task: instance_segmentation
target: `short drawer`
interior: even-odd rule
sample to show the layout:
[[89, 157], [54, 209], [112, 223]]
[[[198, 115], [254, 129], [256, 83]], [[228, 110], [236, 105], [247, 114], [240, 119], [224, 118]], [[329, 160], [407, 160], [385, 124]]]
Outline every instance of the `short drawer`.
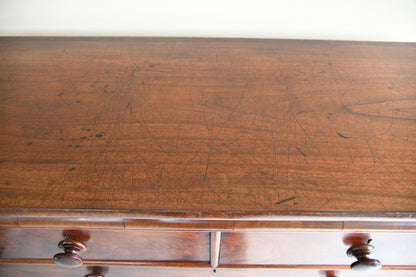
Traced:
[[[346, 252], [349, 247], [347, 244], [348, 238], [356, 235], [337, 232], [331, 232], [311, 233], [307, 232], [289, 233], [267, 232], [250, 232], [246, 233], [223, 233], [222, 237], [220, 261], [221, 264], [317, 264], [349, 265], [356, 260], [347, 256]], [[368, 257], [380, 260], [383, 265], [416, 265], [416, 253], [415, 249], [416, 241], [416, 234], [410, 233], [376, 233], [369, 234], [372, 240], [371, 243], [375, 248], [375, 252]]]
[[71, 239], [83, 242], [87, 247], [87, 251], [81, 254], [83, 259], [106, 260], [154, 260], [177, 261], [209, 261], [209, 233], [205, 232], [177, 232], [155, 231], [121, 230], [70, 230], [36, 229], [9, 228], [5, 229], [0, 229], [0, 258], [51, 258], [57, 253], [63, 252], [58, 246], [58, 242], [63, 239], [63, 233], [66, 233]]

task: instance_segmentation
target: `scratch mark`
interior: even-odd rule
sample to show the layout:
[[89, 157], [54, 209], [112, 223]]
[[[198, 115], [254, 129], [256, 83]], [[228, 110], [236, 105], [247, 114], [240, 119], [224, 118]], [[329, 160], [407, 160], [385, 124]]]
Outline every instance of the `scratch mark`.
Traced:
[[393, 125], [393, 121], [395, 118], [394, 114], [395, 110], [395, 103], [393, 98], [392, 103], [392, 114], [390, 118], [390, 124], [388, 128], [383, 132], [378, 134], [375, 134], [368, 139], [369, 140], [377, 137], [378, 136], [382, 136], [386, 134], [390, 131], [391, 131]]
[[208, 170], [210, 163], [210, 159], [213, 145], [213, 141], [211, 140], [210, 148], [209, 149], [207, 161], [204, 175], [204, 182], [206, 181]]
[[349, 139], [353, 137], [346, 136], [342, 134], [337, 131], [338, 136], [345, 139]]
[[319, 207], [318, 210], [322, 209], [322, 208], [328, 204], [331, 200], [332, 199], [329, 199]]
[[376, 162], [374, 152], [371, 146], [368, 141], [369, 140], [365, 140], [368, 146], [372, 156], [373, 160], [373, 164], [376, 165]]
[[305, 157], [307, 157], [307, 154], [306, 154], [298, 147], [295, 148]]
[[[385, 119], [389, 119], [411, 121], [416, 121], [416, 119], [415, 118], [403, 117], [398, 117], [394, 116], [394, 117], [386, 115], [378, 115], [366, 113], [362, 112], [352, 111], [349, 106], [345, 105], [341, 99], [342, 108], [347, 112], [354, 115], [368, 117], [368, 118]], [[355, 105], [356, 106], [374, 104], [378, 104], [388, 102], [389, 100], [383, 100], [385, 101], [380, 101], [376, 102], [359, 104]], [[411, 101], [414, 99], [401, 99], [401, 101]], [[394, 100], [390, 100], [393, 104], [394, 105]], [[397, 111], [397, 109], [393, 109], [392, 111]]]
[[126, 107], [126, 109], [130, 111], [130, 113], [133, 113], [132, 104], [132, 103], [133, 102], [129, 101]]
[[310, 142], [313, 147], [320, 152], [319, 148], [315, 145], [313, 141], [311, 136], [310, 135], [303, 126], [297, 119], [295, 115], [294, 114], [292, 109], [293, 105], [290, 105], [289, 110], [291, 115], [295, 121], [295, 122], [301, 129], [305, 135], [306, 135]]
[[379, 204], [385, 209], [383, 210], [387, 210], [385, 206], [379, 198], [378, 200]]
[[373, 150], [369, 142], [370, 140], [374, 139], [374, 140], [379, 136], [383, 136], [389, 132], [391, 131], [393, 125], [393, 121], [396, 119], [394, 115], [395, 109], [395, 103], [394, 96], [392, 100], [391, 99], [392, 105], [392, 113], [390, 119], [390, 123], [387, 129], [383, 132], [378, 134], [374, 134], [374, 135], [365, 140], [370, 150], [373, 160], [373, 164], [376, 165], [375, 155]]
[[210, 165], [211, 153], [212, 153], [213, 145], [215, 141], [224, 128], [226, 123], [230, 120], [236, 109], [237, 109], [244, 97], [245, 91], [243, 91], [237, 103], [230, 112], [227, 117], [222, 124], [220, 128], [214, 137], [211, 139], [210, 146], [207, 159], [206, 167], [204, 175], [204, 182], [205, 182], [207, 177], [209, 165]]
[[168, 152], [164, 149], [160, 143], [154, 136], [147, 125], [146, 121], [143, 118], [140, 123], [144, 128], [150, 137], [162, 152], [163, 152], [168, 156], [169, 156]]
[[294, 196], [277, 202], [275, 202], [275, 205], [277, 205], [293, 200], [297, 198]]
[[107, 91], [108, 85], [109, 84], [105, 84], [103, 91], [105, 94], [108, 94], [108, 89]]
[[[294, 105], [289, 99], [289, 111], [296, 124], [301, 128], [303, 132], [309, 140], [312, 146], [320, 153], [320, 151], [319, 149], [314, 143], [311, 136], [310, 135], [303, 126], [298, 120], [293, 112], [293, 105]], [[288, 79], [287, 77], [285, 78], [286, 84], [286, 90], [290, 98], [289, 88], [289, 84], [287, 80]]]
[[215, 134], [214, 140], [216, 139], [223, 129], [225, 125], [231, 118], [237, 108], [240, 104], [244, 97], [245, 91], [241, 94], [241, 95], [237, 103], [233, 108], [221, 126], [219, 130], [216, 135]]
[[279, 170], [277, 157], [277, 153], [275, 143], [274, 134], [273, 127], [271, 131], [272, 138], [273, 148], [274, 154], [275, 164], [276, 172], [276, 176], [280, 175], [279, 174]]
[[411, 170], [407, 168], [396, 162], [390, 158], [386, 156], [381, 156], [381, 158], [383, 158], [389, 161], [395, 166], [400, 168], [407, 172], [414, 174], [416, 174], [416, 171]]

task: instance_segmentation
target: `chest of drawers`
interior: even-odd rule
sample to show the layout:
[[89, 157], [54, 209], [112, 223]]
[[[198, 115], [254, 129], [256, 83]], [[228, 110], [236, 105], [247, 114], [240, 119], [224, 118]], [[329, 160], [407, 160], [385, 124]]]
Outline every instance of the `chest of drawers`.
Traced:
[[[411, 43], [381, 43], [279, 40], [148, 38], [0, 38], [0, 88], [1, 94], [0, 125], [0, 276], [44, 276], [46, 272], [59, 276], [250, 276], [359, 276], [349, 265], [365, 269], [383, 267], [365, 276], [414, 276], [416, 268], [416, 176], [416, 45]], [[69, 265], [77, 262], [79, 267], [62, 267], [54, 262]]]

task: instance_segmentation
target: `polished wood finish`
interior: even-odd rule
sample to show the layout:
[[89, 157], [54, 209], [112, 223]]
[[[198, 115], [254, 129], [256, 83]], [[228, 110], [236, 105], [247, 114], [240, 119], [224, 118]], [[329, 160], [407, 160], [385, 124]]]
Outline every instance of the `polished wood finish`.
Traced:
[[[177, 260], [190, 261], [209, 261], [210, 244], [209, 233], [205, 232], [171, 232], [151, 231], [129, 230], [88, 230], [89, 239], [85, 240], [85, 232], [81, 232], [72, 230], [64, 230], [70, 237], [82, 241], [88, 247], [88, 251], [82, 254], [82, 258], [85, 259], [152, 260], [177, 261]], [[42, 258], [51, 259], [59, 250], [57, 244], [62, 238], [62, 231], [45, 229], [16, 229], [8, 228], [6, 229], [0, 229], [0, 258]], [[80, 239], [83, 235], [84, 240]]]
[[[411, 276], [416, 268], [414, 250], [408, 245], [416, 245], [416, 93], [416, 44], [282, 40], [155, 38], [0, 38], [0, 276], [35, 276], [42, 274], [65, 276], [213, 276], [326, 276], [329, 269], [342, 276], [352, 276], [348, 268], [353, 260], [346, 256], [347, 249], [361, 261], [368, 255], [356, 240], [371, 236], [383, 269], [366, 276]], [[66, 257], [78, 258], [75, 241], [84, 243], [89, 250], [82, 254], [83, 266], [70, 270], [54, 265], [53, 259], [63, 234], [72, 246], [64, 248]]]
[[340, 211], [360, 215], [379, 215], [384, 217], [390, 212], [400, 217], [416, 210], [414, 182], [415, 165], [415, 96], [416, 46], [408, 43], [370, 43], [279, 40], [111, 38], [0, 38], [0, 84], [2, 105], [0, 121], [0, 143], [1, 209], [30, 215], [35, 210], [58, 209], [62, 215], [68, 210], [126, 210], [130, 213], [156, 210], [217, 212], [240, 211], [289, 215], [326, 212], [334, 217]]

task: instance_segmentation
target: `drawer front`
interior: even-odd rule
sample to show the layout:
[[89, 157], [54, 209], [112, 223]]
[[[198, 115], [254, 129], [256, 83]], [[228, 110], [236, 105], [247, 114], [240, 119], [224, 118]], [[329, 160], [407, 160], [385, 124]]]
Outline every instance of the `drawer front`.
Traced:
[[[329, 232], [323, 233], [275, 233], [262, 232], [260, 233], [223, 233], [222, 238], [220, 261], [223, 264], [322, 264], [348, 265], [356, 260], [347, 256], [346, 251], [350, 246], [343, 242], [348, 240], [353, 234]], [[375, 252], [368, 257], [380, 260], [383, 265], [416, 265], [416, 234], [399, 233], [375, 233], [369, 235], [372, 239], [371, 243], [375, 248]]]
[[[293, 269], [225, 269], [217, 268], [215, 274], [211, 268], [155, 268], [133, 267], [103, 267], [101, 268], [95, 268], [96, 272], [100, 272], [105, 277], [118, 277], [122, 276], [137, 277], [229, 277], [274, 277], [278, 276], [291, 277], [325, 277], [324, 271], [315, 270]], [[41, 277], [48, 276], [71, 277], [83, 277], [88, 274], [94, 271], [93, 267], [63, 268], [58, 266], [48, 265], [0, 265], [0, 276], [5, 277]], [[416, 271], [392, 271], [382, 270], [375, 272], [362, 274], [347, 270], [335, 271], [337, 277], [392, 277], [412, 277], [416, 276]]]
[[[71, 239], [81, 241], [87, 246], [87, 251], [81, 254], [82, 258], [87, 259], [136, 260], [156, 260], [209, 261], [209, 233], [205, 232], [170, 232], [148, 231], [126, 230], [67, 230], [65, 231]], [[63, 239], [62, 230], [27, 229], [12, 228], [8, 229], [0, 229], [0, 258], [51, 258], [57, 253], [63, 252], [57, 245], [59, 241]]]

